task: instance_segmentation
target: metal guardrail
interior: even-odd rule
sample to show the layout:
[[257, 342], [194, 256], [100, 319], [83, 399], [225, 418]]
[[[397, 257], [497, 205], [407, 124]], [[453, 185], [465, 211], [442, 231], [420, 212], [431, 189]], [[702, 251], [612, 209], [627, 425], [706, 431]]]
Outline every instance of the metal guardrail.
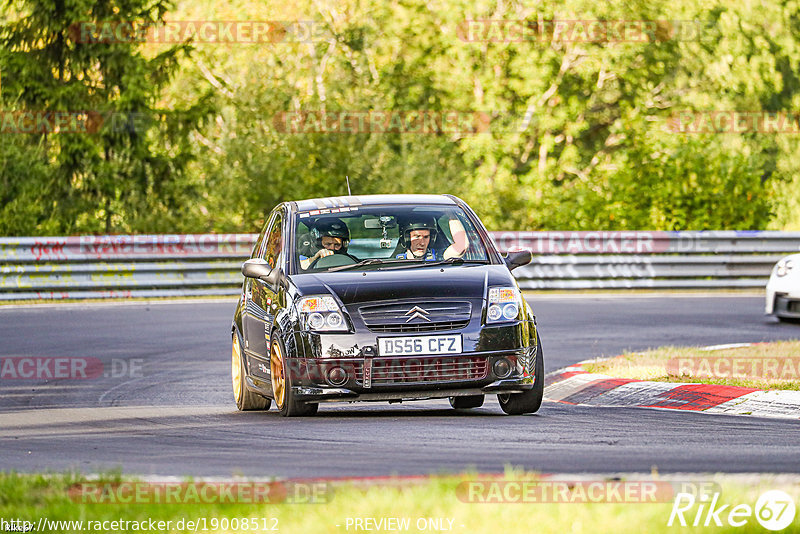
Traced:
[[239, 292], [242, 284], [241, 262], [248, 257], [257, 238], [256, 234], [204, 234], [200, 235], [148, 235], [0, 238], [0, 300], [115, 298], [234, 295]]
[[[257, 236], [253, 234], [205, 234], [201, 235], [163, 235], [0, 238], [0, 300], [160, 297], [217, 295], [236, 295], [241, 287], [240, 264], [250, 253]], [[784, 255], [800, 251], [800, 233], [715, 231], [703, 232], [641, 232], [491, 232], [501, 252], [529, 247], [534, 255], [533, 263], [514, 271], [522, 289], [562, 289], [635, 288], [677, 289], [764, 288], [773, 264]]]
[[664, 289], [720, 289], [765, 287], [773, 266], [782, 256], [800, 251], [800, 232], [745, 231], [662, 232], [657, 231], [589, 232], [493, 232], [492, 236], [501, 251], [528, 247], [535, 254], [531, 264], [513, 271], [523, 289], [630, 289], [641, 288]]

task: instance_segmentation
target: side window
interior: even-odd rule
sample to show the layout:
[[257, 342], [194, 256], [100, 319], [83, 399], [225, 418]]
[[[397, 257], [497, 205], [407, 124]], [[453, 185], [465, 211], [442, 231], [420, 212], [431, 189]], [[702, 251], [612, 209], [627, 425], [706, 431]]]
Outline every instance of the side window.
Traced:
[[282, 250], [282, 215], [279, 211], [273, 219], [263, 245], [263, 250], [261, 257], [266, 260], [270, 267], [273, 268], [278, 264], [278, 260]]
[[263, 246], [267, 233], [267, 229], [270, 228], [270, 223], [271, 219], [268, 217], [254, 246], [253, 250], [251, 254], [251, 258], [262, 257]]

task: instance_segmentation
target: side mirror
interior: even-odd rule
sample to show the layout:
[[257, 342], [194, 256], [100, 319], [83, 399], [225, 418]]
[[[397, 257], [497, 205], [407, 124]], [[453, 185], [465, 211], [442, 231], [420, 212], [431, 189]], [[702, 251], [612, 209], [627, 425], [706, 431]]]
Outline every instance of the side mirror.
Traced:
[[528, 250], [521, 251], [510, 253], [504, 258], [504, 260], [508, 268], [513, 271], [515, 268], [529, 264], [532, 260], [532, 253]]
[[271, 285], [276, 285], [281, 276], [281, 269], [277, 267], [275, 268], [270, 268], [269, 264], [264, 260], [260, 258], [253, 258], [246, 261], [242, 264], [241, 271], [245, 277], [257, 279], [261, 280]]

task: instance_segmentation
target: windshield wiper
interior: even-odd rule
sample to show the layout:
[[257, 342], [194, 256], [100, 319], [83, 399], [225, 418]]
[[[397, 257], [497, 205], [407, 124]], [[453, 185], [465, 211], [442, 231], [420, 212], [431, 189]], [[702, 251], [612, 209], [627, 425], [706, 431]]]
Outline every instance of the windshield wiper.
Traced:
[[384, 260], [377, 258], [369, 258], [357, 262], [353, 264], [344, 265], [328, 269], [327, 272], [345, 271], [367, 265], [378, 264], [384, 263]]
[[455, 264], [472, 263], [485, 264], [489, 262], [486, 260], [479, 260], [475, 259], [471, 260], [466, 260], [461, 257], [454, 257], [436, 261], [428, 262], [427, 261], [427, 265], [432, 265]]
[[[392, 269], [398, 269], [418, 267], [423, 267], [436, 266], [450, 264], [476, 263], [481, 264], [487, 264], [488, 260], [466, 260], [460, 257], [453, 257], [445, 259], [432, 261], [420, 259], [413, 259], [401, 261], [397, 267], [393, 267]], [[385, 270], [391, 270], [390, 268]]]

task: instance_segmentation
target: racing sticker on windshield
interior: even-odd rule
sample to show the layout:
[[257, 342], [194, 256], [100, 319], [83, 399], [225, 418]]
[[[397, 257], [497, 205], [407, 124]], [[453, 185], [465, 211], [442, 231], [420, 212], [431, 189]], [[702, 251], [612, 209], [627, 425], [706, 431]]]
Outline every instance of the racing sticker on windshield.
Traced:
[[336, 208], [317, 210], [313, 210], [306, 212], [299, 212], [299, 218], [306, 218], [310, 216], [322, 215], [327, 214], [349, 212], [358, 210], [358, 207], [344, 207], [342, 208]]

